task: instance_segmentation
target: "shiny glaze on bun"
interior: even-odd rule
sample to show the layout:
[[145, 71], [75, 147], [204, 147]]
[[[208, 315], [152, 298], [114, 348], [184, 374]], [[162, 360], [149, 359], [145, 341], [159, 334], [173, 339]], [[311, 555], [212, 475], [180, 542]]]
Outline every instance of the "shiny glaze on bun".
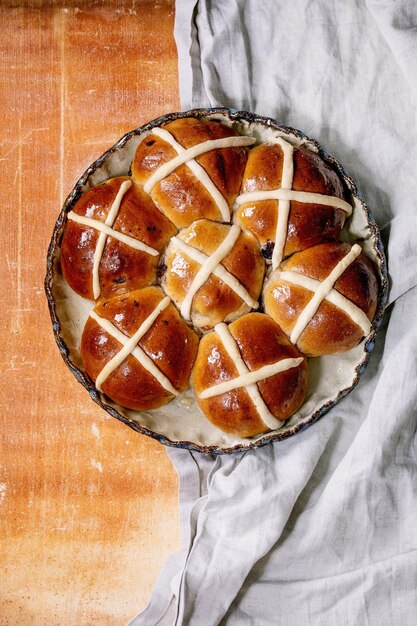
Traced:
[[[345, 221], [345, 211], [329, 206], [291, 201], [287, 235], [284, 251], [284, 257], [322, 242], [337, 239]], [[294, 148], [293, 160], [294, 168], [292, 188], [296, 191], [304, 191], [339, 197], [346, 200], [342, 183], [337, 174], [316, 154], [304, 148]], [[283, 151], [279, 145], [264, 144], [253, 147], [250, 151], [242, 182], [241, 193], [273, 190], [281, 187], [281, 178], [283, 163]], [[263, 200], [244, 204], [237, 209], [234, 215], [234, 221], [244, 229], [253, 233], [258, 239], [267, 258], [271, 257], [277, 224], [277, 200]]]
[[[209, 278], [193, 297], [191, 312], [191, 321], [197, 327], [206, 331], [221, 321], [230, 321], [250, 311], [250, 308], [235, 291], [212, 273]], [[243, 286], [255, 301], [259, 298], [262, 288], [265, 270], [265, 264], [255, 237], [242, 231], [231, 251], [223, 260], [222, 264]], [[191, 284], [201, 265], [182, 252], [171, 242], [168, 246], [164, 259], [165, 270], [162, 279], [162, 286], [164, 290], [180, 308]], [[231, 226], [207, 220], [198, 220], [187, 228], [179, 232], [178, 237], [190, 245], [209, 256], [214, 253], [230, 231]]]
[[[243, 437], [253, 436], [268, 431], [245, 388], [239, 388], [208, 399], [202, 399], [198, 396], [204, 389], [238, 376], [236, 365], [224, 347], [217, 333], [214, 331], [204, 336], [200, 342], [198, 353], [192, 375], [192, 385], [200, 408], [211, 422], [226, 432]], [[228, 328], [237, 343], [244, 362], [251, 371], [285, 358], [293, 358], [304, 356], [289, 341], [277, 324], [267, 315], [260, 313], [250, 313], [230, 324]], [[304, 402], [307, 386], [307, 362], [305, 358], [299, 366], [270, 377], [258, 383], [260, 393], [269, 410], [278, 419], [285, 422]]]
[[[292, 284], [279, 276], [279, 271], [292, 271], [321, 281], [325, 279], [336, 265], [349, 251], [352, 246], [339, 242], [332, 242], [316, 246], [295, 254], [281, 264], [280, 270], [272, 272], [264, 288], [264, 300], [265, 310], [281, 327], [289, 337], [297, 319], [311, 298], [313, 293], [300, 286]], [[346, 351], [356, 346], [363, 336], [363, 330], [343, 311], [324, 299], [311, 321], [301, 335], [297, 343], [298, 348], [309, 356], [318, 356]], [[376, 312], [378, 290], [378, 282], [373, 264], [363, 252], [349, 266], [335, 283], [334, 288], [364, 312], [371, 322]]]
[[[124, 293], [156, 282], [159, 256], [151, 256], [145, 252], [136, 250], [108, 235], [99, 268], [100, 297], [110, 297], [119, 293]], [[169, 240], [176, 232], [176, 228], [157, 208], [150, 197], [138, 185], [132, 185], [123, 197], [113, 228], [129, 236], [139, 240], [158, 251], [162, 252]], [[92, 277], [94, 253], [100, 233], [93, 228], [68, 220], [66, 224], [61, 246], [61, 265], [64, 276], [68, 283], [75, 292], [90, 300], [94, 300]], [[130, 177], [116, 177], [94, 187], [81, 196], [73, 208], [74, 213], [104, 222], [120, 187]]]
[[[169, 380], [177, 391], [184, 391], [189, 385], [189, 378], [198, 347], [198, 337], [191, 328], [184, 323], [174, 305], [171, 304], [160, 314], [150, 329], [139, 341], [139, 345]], [[136, 410], [145, 410], [157, 408], [169, 402], [174, 396], [161, 385], [138, 361], [134, 356], [130, 355], [108, 378], [103, 384], [103, 391], [114, 401], [125, 407]], [[119, 296], [97, 304], [94, 310], [99, 316], [108, 320], [128, 337], [132, 336], [165, 296], [159, 287], [149, 287]], [[82, 359], [87, 372], [94, 382], [105, 365], [122, 347], [120, 343], [109, 335], [95, 320], [89, 317], [82, 336], [81, 349]]]
[[[151, 196], [161, 210], [178, 228], [186, 227], [196, 220], [202, 218], [220, 221], [224, 221], [217, 205], [203, 185], [184, 163], [153, 188]], [[246, 147], [229, 147], [213, 150], [195, 158], [209, 175], [211, 179], [231, 207], [239, 191], [248, 153]], [[185, 149], [209, 140], [237, 136], [231, 128], [215, 121], [206, 121], [193, 118], [182, 118], [169, 123], [164, 126]], [[158, 167], [177, 156], [175, 149], [163, 139], [151, 133], [139, 145], [132, 164], [132, 177], [143, 185]]]

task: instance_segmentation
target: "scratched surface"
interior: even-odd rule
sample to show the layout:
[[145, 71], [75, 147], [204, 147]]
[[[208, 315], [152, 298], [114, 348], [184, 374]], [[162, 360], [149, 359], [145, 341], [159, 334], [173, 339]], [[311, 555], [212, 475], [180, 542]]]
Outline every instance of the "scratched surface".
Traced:
[[139, 435], [98, 409], [65, 366], [54, 343], [43, 287], [47, 245], [62, 201], [85, 168], [127, 131], [167, 111], [178, 110], [176, 52], [173, 36], [173, 5], [172, 1], [88, 2], [3, 2], [0, 9], [1, 86], [0, 90], [1, 132], [0, 160], [2, 305], [0, 309], [2, 340], [0, 355], [3, 377], [0, 392], [0, 625], [86, 626], [91, 624], [121, 625], [145, 606], [162, 563], [179, 546], [176, 477], [162, 445]]

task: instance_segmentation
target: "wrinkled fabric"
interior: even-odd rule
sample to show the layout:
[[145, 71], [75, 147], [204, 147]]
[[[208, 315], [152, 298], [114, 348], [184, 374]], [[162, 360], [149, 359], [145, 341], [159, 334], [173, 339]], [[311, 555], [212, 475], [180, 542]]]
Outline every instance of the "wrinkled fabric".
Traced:
[[367, 369], [356, 389], [313, 426], [288, 440], [251, 452], [215, 458], [172, 448], [169, 453], [180, 479], [180, 520], [183, 546], [163, 570], [147, 609], [130, 623], [134, 625], [239, 626], [246, 625], [325, 626], [408, 626], [417, 623], [417, 286], [417, 2], [379, 0], [357, 1], [328, 0], [279, 2], [260, 0], [188, 0], [176, 2], [175, 36], [178, 49], [182, 109], [203, 106], [226, 106], [272, 116], [280, 122], [301, 129], [341, 161], [357, 183], [381, 230], [388, 255], [391, 290], [386, 315]]

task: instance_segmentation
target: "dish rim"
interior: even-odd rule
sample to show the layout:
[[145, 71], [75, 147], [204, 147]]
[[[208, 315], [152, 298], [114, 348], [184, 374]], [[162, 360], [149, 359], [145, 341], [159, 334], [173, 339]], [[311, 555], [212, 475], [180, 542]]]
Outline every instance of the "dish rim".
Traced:
[[[224, 107], [197, 108], [186, 111], [165, 114], [125, 134], [88, 167], [76, 183], [64, 203], [56, 221], [48, 248], [46, 274], [44, 284], [55, 339], [64, 362], [78, 381], [88, 392], [92, 400], [109, 414], [139, 433], [150, 437], [169, 447], [187, 449], [194, 452], [217, 455], [224, 454], [232, 454], [260, 448], [276, 441], [283, 441], [312, 425], [355, 388], [365, 370], [375, 343], [377, 332], [381, 324], [388, 296], [389, 283], [386, 259], [379, 229], [354, 180], [338, 160], [332, 156], [314, 139], [310, 138], [300, 130], [281, 124], [277, 120], [252, 113]], [[92, 174], [99, 169], [111, 154], [122, 149], [129, 140], [157, 126], [163, 125], [175, 120], [190, 117], [200, 118], [217, 114], [225, 116], [231, 121], [242, 121], [252, 124], [260, 124], [287, 135], [292, 135], [314, 147], [320, 157], [334, 168], [357, 200], [365, 214], [374, 244], [374, 250], [379, 260], [378, 272], [380, 287], [376, 312], [371, 332], [364, 343], [364, 355], [354, 370], [355, 374], [352, 384], [340, 390], [335, 397], [323, 404], [308, 417], [283, 432], [274, 432], [268, 433], [258, 440], [223, 448], [217, 445], [200, 445], [187, 440], [181, 441], [173, 441], [168, 437], [141, 425], [136, 421], [122, 414], [115, 408], [101, 399], [100, 394], [88, 376], [70, 359], [70, 350], [61, 335], [61, 325], [53, 292], [54, 269], [56, 252], [60, 245], [67, 214], [83, 192], [82, 189]]]

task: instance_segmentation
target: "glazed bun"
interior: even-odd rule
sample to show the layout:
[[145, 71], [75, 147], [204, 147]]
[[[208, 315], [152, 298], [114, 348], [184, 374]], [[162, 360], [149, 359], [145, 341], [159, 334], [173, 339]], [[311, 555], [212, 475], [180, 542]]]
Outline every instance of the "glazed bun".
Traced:
[[68, 215], [62, 242], [61, 264], [64, 277], [75, 292], [84, 297], [92, 300], [130, 291], [151, 284], [155, 282], [160, 254], [170, 238], [176, 231], [174, 225], [160, 212], [151, 199], [140, 186], [134, 185], [129, 177], [116, 177], [94, 187], [81, 196]]
[[264, 288], [264, 300], [265, 310], [281, 327], [291, 340], [304, 353], [310, 356], [318, 356], [346, 351], [354, 347], [361, 339], [369, 333], [376, 309], [378, 294], [378, 282], [373, 264], [363, 252], [357, 243], [352, 247], [346, 243], [334, 242], [318, 245], [295, 254], [282, 264], [280, 268], [272, 272]]
[[[230, 222], [230, 209], [238, 193], [247, 157], [246, 145], [251, 145], [254, 141], [250, 137], [240, 136], [224, 124], [192, 118], [183, 118], [171, 122], [160, 128], [155, 128], [139, 143], [132, 165], [132, 175], [135, 181], [143, 185], [158, 206], [178, 228], [186, 227], [199, 218], [204, 218], [225, 222]], [[196, 157], [186, 163], [179, 163], [180, 156], [195, 146], [198, 151]]]
[[[126, 136], [127, 151], [117, 152], [126, 145], [122, 141], [105, 157], [106, 168], [131, 174], [112, 178], [70, 198], [65, 207], [69, 212], [54, 233], [62, 233], [61, 254], [55, 267], [59, 274], [59, 261], [64, 279], [77, 294], [96, 303], [85, 324], [81, 342], [81, 355], [85, 371], [98, 390], [119, 406], [139, 412], [159, 408], [192, 385], [195, 399], [204, 415], [218, 428], [237, 437], [251, 437], [280, 428], [289, 417], [304, 418], [319, 397], [323, 362], [317, 363], [319, 393], [312, 382], [308, 405], [298, 414], [307, 394], [307, 359], [350, 350], [368, 336], [377, 310], [379, 283], [377, 269], [359, 246], [341, 242], [363, 235], [364, 211], [354, 203], [354, 186], [334, 159], [326, 156], [315, 143], [290, 130], [256, 120], [248, 114], [226, 116], [219, 110], [200, 117], [181, 117], [178, 113], [156, 120]], [[187, 396], [170, 405], [170, 415], [189, 403], [190, 415], [202, 426], [193, 400]], [[376, 230], [364, 244], [383, 270]], [[361, 349], [333, 362], [339, 367], [350, 366]], [[102, 158], [91, 167], [95, 179], [101, 175]], [[160, 417], [164, 432], [165, 410], [155, 414], [155, 424]], [[68, 297], [69, 306], [78, 306], [78, 299]]]
[[196, 221], [186, 229], [180, 231], [176, 237], [172, 238], [166, 252], [164, 262], [167, 268], [162, 276], [162, 286], [165, 292], [177, 305], [184, 319], [191, 322], [197, 327], [206, 331], [221, 321], [231, 321], [253, 309], [258, 308], [258, 299], [261, 293], [265, 269], [265, 264], [254, 235], [242, 232], [237, 225], [231, 226], [204, 219]]
[[86, 323], [81, 342], [81, 355], [85, 369], [100, 391], [104, 392], [110, 399], [127, 408], [137, 410], [153, 409], [164, 405], [189, 386], [189, 379], [198, 344], [198, 337], [181, 319], [175, 307], [158, 287], [150, 287], [134, 291], [97, 304]]
[[215, 330], [201, 339], [192, 377], [192, 384], [199, 406], [206, 417], [219, 428], [229, 433], [243, 437], [253, 436], [271, 429], [276, 429], [298, 409], [304, 401], [307, 387], [307, 360], [288, 340], [277, 324], [265, 314], [251, 313], [240, 318], [228, 326], [222, 323], [216, 326]]
[[262, 144], [251, 149], [248, 158], [243, 179], [241, 192], [236, 201], [237, 208], [233, 220], [244, 229], [251, 232], [258, 238], [266, 258], [272, 258], [274, 268], [278, 267], [282, 259], [321, 242], [337, 239], [347, 217], [351, 214], [352, 208], [347, 200], [342, 183], [337, 174], [319, 155], [304, 148], [293, 147], [289, 142], [279, 137], [274, 144]]

